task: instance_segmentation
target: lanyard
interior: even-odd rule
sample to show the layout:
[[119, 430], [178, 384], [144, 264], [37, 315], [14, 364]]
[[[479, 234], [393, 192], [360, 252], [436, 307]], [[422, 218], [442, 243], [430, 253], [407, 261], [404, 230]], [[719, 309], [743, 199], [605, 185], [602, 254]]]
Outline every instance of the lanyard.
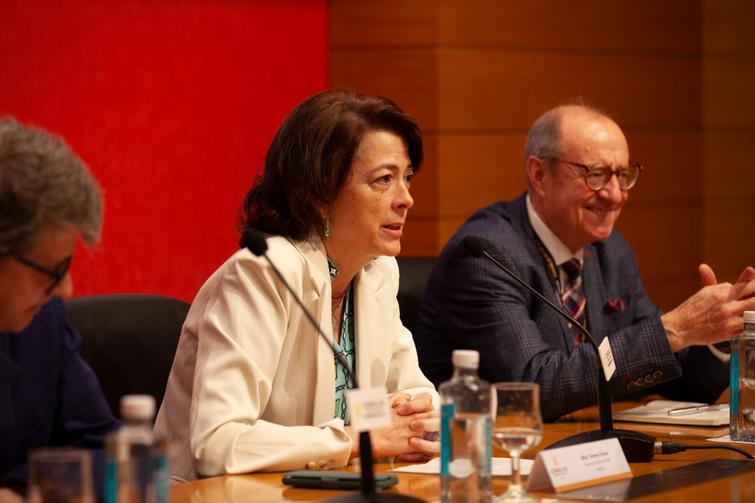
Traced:
[[[561, 283], [558, 268], [553, 257], [544, 245], [535, 232], [535, 240], [538, 248], [545, 261], [548, 272], [557, 290], [557, 296], [563, 305], [563, 301], [561, 293]], [[584, 325], [586, 329], [589, 326], [588, 313], [586, 308], [585, 312]], [[580, 335], [580, 342], [584, 342], [585, 340], [583, 335]], [[583, 289], [584, 287], [584, 278], [583, 280]]]
[[542, 256], [545, 261], [547, 269], [553, 282], [556, 287], [559, 299], [561, 298], [561, 288], [558, 267], [556, 264], [554, 259], [551, 254], [546, 248], [535, 232], [535, 241]]

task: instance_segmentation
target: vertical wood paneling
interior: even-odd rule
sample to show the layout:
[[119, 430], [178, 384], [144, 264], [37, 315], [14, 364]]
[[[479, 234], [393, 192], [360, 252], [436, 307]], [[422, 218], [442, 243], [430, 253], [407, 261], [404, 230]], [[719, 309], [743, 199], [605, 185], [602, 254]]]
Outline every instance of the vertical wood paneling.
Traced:
[[702, 100], [704, 208], [704, 259], [713, 266], [720, 280], [734, 281], [745, 265], [755, 265], [755, 3], [745, 0], [705, 0], [703, 4], [703, 81]]

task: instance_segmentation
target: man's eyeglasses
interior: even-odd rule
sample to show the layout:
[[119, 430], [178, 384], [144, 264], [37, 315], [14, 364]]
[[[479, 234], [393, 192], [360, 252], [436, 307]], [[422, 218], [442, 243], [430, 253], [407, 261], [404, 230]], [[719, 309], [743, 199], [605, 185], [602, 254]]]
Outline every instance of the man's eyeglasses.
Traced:
[[72, 258], [72, 256], [68, 256], [53, 269], [50, 269], [18, 255], [15, 254], [11, 256], [17, 261], [29, 267], [50, 277], [51, 278], [51, 282], [45, 292], [47, 294], [51, 293], [54, 288], [60, 283], [70, 269]]
[[595, 165], [591, 166], [556, 158], [545, 158], [566, 164], [573, 168], [574, 175], [582, 176], [588, 188], [595, 191], [603, 189], [608, 183], [615, 173], [619, 186], [623, 190], [628, 190], [635, 186], [639, 178], [642, 168], [639, 163], [631, 162], [627, 167], [620, 167], [615, 170], [608, 166]]

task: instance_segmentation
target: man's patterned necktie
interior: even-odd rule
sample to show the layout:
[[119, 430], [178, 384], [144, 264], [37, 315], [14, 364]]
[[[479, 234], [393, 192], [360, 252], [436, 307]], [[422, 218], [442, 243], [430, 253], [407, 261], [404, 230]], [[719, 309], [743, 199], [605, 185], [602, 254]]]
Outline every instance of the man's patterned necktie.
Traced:
[[[583, 289], [582, 276], [582, 268], [580, 262], [574, 258], [560, 265], [566, 277], [563, 286], [561, 300], [565, 311], [584, 326], [585, 318], [585, 308], [586, 300]], [[584, 341], [584, 336], [580, 329], [569, 323], [569, 330], [574, 337], [573, 344], [576, 346]]]

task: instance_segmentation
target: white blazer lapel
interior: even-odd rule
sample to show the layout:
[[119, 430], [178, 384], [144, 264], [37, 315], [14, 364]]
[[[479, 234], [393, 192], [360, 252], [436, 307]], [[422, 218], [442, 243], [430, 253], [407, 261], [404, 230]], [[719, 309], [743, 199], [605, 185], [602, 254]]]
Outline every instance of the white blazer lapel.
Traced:
[[385, 282], [382, 273], [373, 260], [357, 275], [355, 288], [356, 368], [360, 387], [384, 386], [388, 375], [388, 369], [386, 365], [391, 359], [391, 338], [392, 320], [390, 316], [392, 312], [391, 304], [396, 299], [391, 299], [389, 289], [384, 288]]
[[[331, 285], [326, 255], [324, 247], [320, 239], [307, 242], [293, 242], [305, 257], [315, 294], [319, 297], [316, 310], [312, 314], [322, 330], [329, 340], [333, 341], [331, 317]], [[300, 330], [318, 339], [316, 361], [316, 376], [313, 418], [313, 424], [318, 425], [333, 419], [335, 408], [335, 378], [334, 357], [332, 351], [306, 320], [306, 326], [301, 326]]]

